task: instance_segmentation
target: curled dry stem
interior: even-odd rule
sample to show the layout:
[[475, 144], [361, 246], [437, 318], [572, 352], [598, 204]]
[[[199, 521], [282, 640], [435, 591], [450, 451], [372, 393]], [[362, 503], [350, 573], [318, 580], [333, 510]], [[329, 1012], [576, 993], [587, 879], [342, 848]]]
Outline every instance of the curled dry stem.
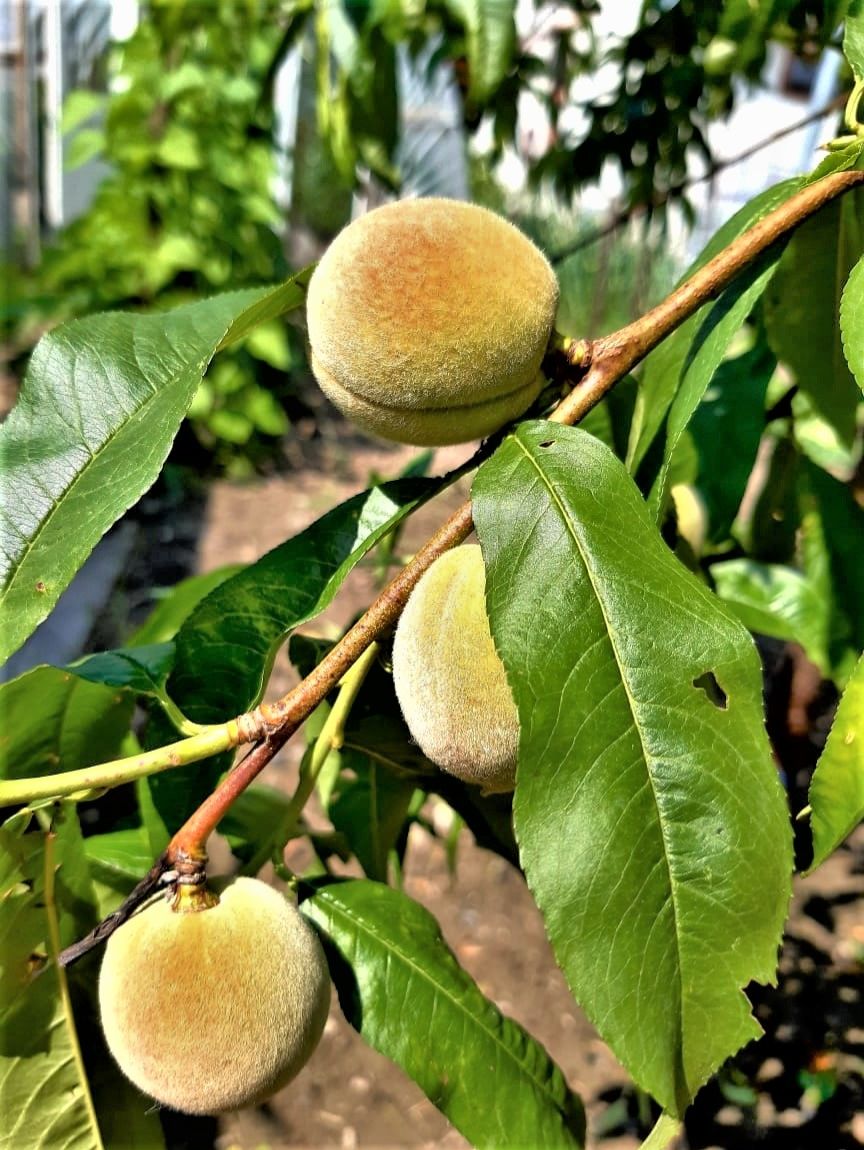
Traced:
[[[376, 598], [364, 614], [303, 681], [277, 702], [263, 705], [233, 721], [239, 733], [258, 744], [229, 773], [173, 837], [155, 870], [162, 864], [159, 874], [176, 866], [178, 859], [202, 857], [207, 838], [233, 803], [370, 646], [394, 626], [414, 586], [436, 558], [465, 539], [473, 528], [471, 501], [466, 501], [438, 530]], [[863, 171], [843, 171], [830, 174], [801, 190], [739, 237], [646, 314], [620, 330], [592, 342], [580, 341], [570, 349], [570, 370], [577, 383], [548, 418], [568, 426], [578, 422], [651, 351], [702, 306], [716, 297], [752, 262], [832, 200], [864, 182]], [[89, 785], [105, 785], [96, 768], [91, 768]], [[102, 930], [97, 942], [108, 936], [120, 921]], [[28, 798], [35, 781], [29, 780]]]

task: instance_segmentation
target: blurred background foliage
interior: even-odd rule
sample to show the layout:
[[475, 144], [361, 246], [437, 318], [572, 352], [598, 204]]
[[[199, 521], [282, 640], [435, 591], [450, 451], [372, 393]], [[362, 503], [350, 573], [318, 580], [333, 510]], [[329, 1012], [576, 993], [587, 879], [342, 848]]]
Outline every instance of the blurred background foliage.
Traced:
[[[444, 71], [458, 100], [458, 138], [472, 156], [465, 193], [518, 219], [550, 252], [577, 250], [562, 262], [562, 327], [592, 335], [630, 319], [670, 285], [675, 268], [664, 252], [664, 224], [670, 203], [687, 206], [688, 174], [695, 156], [709, 172], [714, 161], [706, 128], [732, 109], [741, 81], [759, 78], [770, 42], [786, 43], [805, 62], [838, 36], [844, 0], [737, 0], [705, 5], [692, 0], [645, 0], [633, 29], [613, 38], [597, 36], [597, 20], [614, 7], [589, 0], [550, 3], [528, 0], [528, 32], [517, 36], [514, 0], [150, 0], [132, 37], [111, 49], [108, 94], [75, 91], [66, 102], [67, 164], [80, 165], [100, 156], [108, 170], [87, 211], [48, 240], [35, 267], [16, 262], [8, 271], [3, 320], [8, 372], [20, 378], [29, 351], [41, 333], [60, 320], [102, 309], [169, 307], [185, 299], [277, 280], [316, 256], [357, 207], [400, 192], [452, 194], [434, 147], [414, 158], [405, 151], [404, 63], [429, 76]], [[274, 323], [214, 364], [193, 404], [174, 456], [197, 467], [243, 473], [278, 460], [280, 440], [297, 414], [306, 413], [302, 333]], [[626, 231], [595, 245], [578, 196], [612, 169], [620, 181], [619, 212], [640, 214], [643, 232]], [[276, 91], [284, 62], [299, 46], [301, 63], [294, 75], [296, 124], [287, 137], [280, 127]], [[518, 156], [527, 176], [526, 191], [514, 198], [495, 181], [495, 164], [507, 154]], [[543, 110], [549, 131], [527, 145], [518, 120], [527, 97]]]

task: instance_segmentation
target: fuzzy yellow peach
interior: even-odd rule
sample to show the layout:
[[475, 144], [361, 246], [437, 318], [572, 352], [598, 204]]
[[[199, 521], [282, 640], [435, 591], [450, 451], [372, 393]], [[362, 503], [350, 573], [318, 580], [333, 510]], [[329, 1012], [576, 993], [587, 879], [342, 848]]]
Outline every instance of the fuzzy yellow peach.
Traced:
[[355, 425], [385, 438], [421, 446], [458, 443], [485, 436], [522, 414], [538, 396], [544, 383], [540, 368], [552, 331], [558, 299], [558, 284], [550, 265], [538, 248], [512, 224], [486, 209], [457, 201], [434, 198], [401, 201], [383, 206], [356, 220], [338, 235], [318, 265], [308, 286], [307, 317], [312, 368], [325, 394]]
[[141, 1090], [174, 1109], [193, 1114], [219, 1113], [261, 1101], [292, 1079], [306, 1063], [321, 1038], [330, 1002], [330, 984], [325, 957], [315, 932], [292, 903], [260, 880], [241, 877], [227, 884], [217, 905], [204, 910], [177, 912], [163, 897], [151, 902], [120, 927], [108, 940], [99, 980], [101, 1021], [108, 1046], [121, 1069]]

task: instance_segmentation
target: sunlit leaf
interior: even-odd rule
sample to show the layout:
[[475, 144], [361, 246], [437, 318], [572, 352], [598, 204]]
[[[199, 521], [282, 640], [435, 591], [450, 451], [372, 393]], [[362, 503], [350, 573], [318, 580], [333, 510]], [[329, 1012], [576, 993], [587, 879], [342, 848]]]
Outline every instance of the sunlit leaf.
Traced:
[[807, 655], [825, 675], [831, 674], [827, 649], [829, 633], [829, 605], [804, 575], [793, 568], [781, 565], [763, 564], [745, 558], [714, 563], [710, 569], [718, 594], [732, 609], [745, 626], [753, 632], [800, 643]]
[[580, 1100], [569, 1091], [563, 1075], [540, 1044], [487, 1000], [444, 943], [436, 920], [423, 908], [396, 890], [364, 879], [322, 886], [301, 908], [322, 932], [343, 1014], [369, 1044], [399, 1065], [478, 1150], [583, 1146], [584, 1118]]
[[864, 80], [864, 0], [850, 0], [845, 16], [843, 49], [846, 57], [850, 64], [857, 79]]
[[131, 695], [96, 683], [90, 683], [60, 668], [39, 666], [0, 687], [0, 777], [9, 779], [30, 777], [86, 767], [115, 757], [130, 723], [134, 701]]
[[624, 466], [602, 444], [577, 429], [527, 421], [482, 466], [473, 485], [474, 517], [487, 565], [487, 602], [494, 637], [514, 693], [522, 728], [514, 810], [520, 859], [559, 962], [579, 1002], [635, 1080], [673, 1114], [680, 1114], [701, 1085], [729, 1055], [760, 1031], [741, 989], [751, 981], [774, 981], [779, 939], [790, 889], [791, 839], [785, 800], [765, 735], [759, 662], [752, 640], [730, 613], [667, 549]]
[[0, 430], [0, 456], [5, 490], [19, 495], [0, 504], [0, 660], [15, 651], [47, 614], [101, 536], [147, 489], [158, 475], [184, 414], [214, 353], [246, 335], [256, 324], [302, 304], [306, 273], [302, 273], [276, 289], [242, 291], [151, 315], [111, 313], [65, 323], [44, 336], [35, 349], [17, 403]]

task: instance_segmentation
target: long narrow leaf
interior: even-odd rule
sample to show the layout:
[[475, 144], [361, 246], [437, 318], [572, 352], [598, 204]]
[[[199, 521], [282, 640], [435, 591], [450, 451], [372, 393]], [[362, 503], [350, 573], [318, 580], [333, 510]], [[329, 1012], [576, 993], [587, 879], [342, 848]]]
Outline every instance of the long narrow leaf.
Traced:
[[676, 560], [661, 539], [627, 471], [607, 447], [577, 429], [536, 422], [522, 424], [479, 472], [473, 487], [475, 521], [487, 564], [487, 602], [494, 637], [514, 693], [522, 729], [514, 811], [522, 866], [546, 922], [553, 949], [578, 1000], [635, 1080], [678, 1117], [701, 1085], [730, 1054], [761, 1031], [741, 990], [751, 981], [774, 981], [780, 935], [789, 898], [792, 861], [788, 814], [764, 730], [759, 660], [749, 635], [716, 598]]
[[313, 617], [331, 602], [348, 573], [367, 552], [415, 508], [441, 488], [440, 480], [411, 479], [395, 481], [356, 495], [225, 582], [200, 602], [177, 633], [175, 665], [167, 686], [170, 696], [192, 720], [201, 722], [220, 721], [252, 706], [259, 697], [278, 646], [288, 632]]
[[34, 351], [18, 402], [0, 430], [0, 450], [4, 495], [0, 505], [0, 661], [8, 657], [44, 619], [100, 537], [145, 492], [158, 475], [179, 426], [212, 356], [266, 320], [302, 304], [305, 272], [277, 288], [228, 294], [156, 315], [103, 314], [61, 325], [43, 338]]
[[[705, 304], [690, 320], [683, 324], [648, 356], [642, 372], [631, 431], [627, 457], [628, 468], [635, 474], [663, 423], [675, 397], [693, 345], [713, 305]], [[795, 178], [778, 184], [755, 197], [718, 230], [685, 274], [685, 279], [721, 251], [733, 240], [784, 202], [802, 186], [802, 179]]]
[[430, 1099], [479, 1150], [582, 1147], [584, 1137], [584, 1114], [578, 1097], [571, 1093], [561, 1072], [542, 1047], [487, 1000], [444, 943], [437, 922], [424, 908], [388, 886], [363, 879], [327, 885], [303, 904], [303, 912], [322, 930], [343, 1013], [369, 1044], [402, 1067]]
[[864, 655], [861, 656], [848, 682], [839, 704], [830, 733], [812, 779], [809, 793], [813, 839], [813, 859], [809, 869], [813, 870], [827, 858], [864, 817]]
[[24, 1145], [35, 1150], [104, 1150], [77, 1036], [65, 972], [55, 964], [60, 945], [58, 910], [54, 895], [56, 871], [56, 840], [35, 832], [26, 833], [30, 812], [17, 816], [0, 829], [0, 850], [3, 854], [3, 881], [0, 887], [0, 939], [3, 992], [0, 998], [0, 1081], [4, 1119], [0, 1145], [5, 1150], [17, 1150]]

